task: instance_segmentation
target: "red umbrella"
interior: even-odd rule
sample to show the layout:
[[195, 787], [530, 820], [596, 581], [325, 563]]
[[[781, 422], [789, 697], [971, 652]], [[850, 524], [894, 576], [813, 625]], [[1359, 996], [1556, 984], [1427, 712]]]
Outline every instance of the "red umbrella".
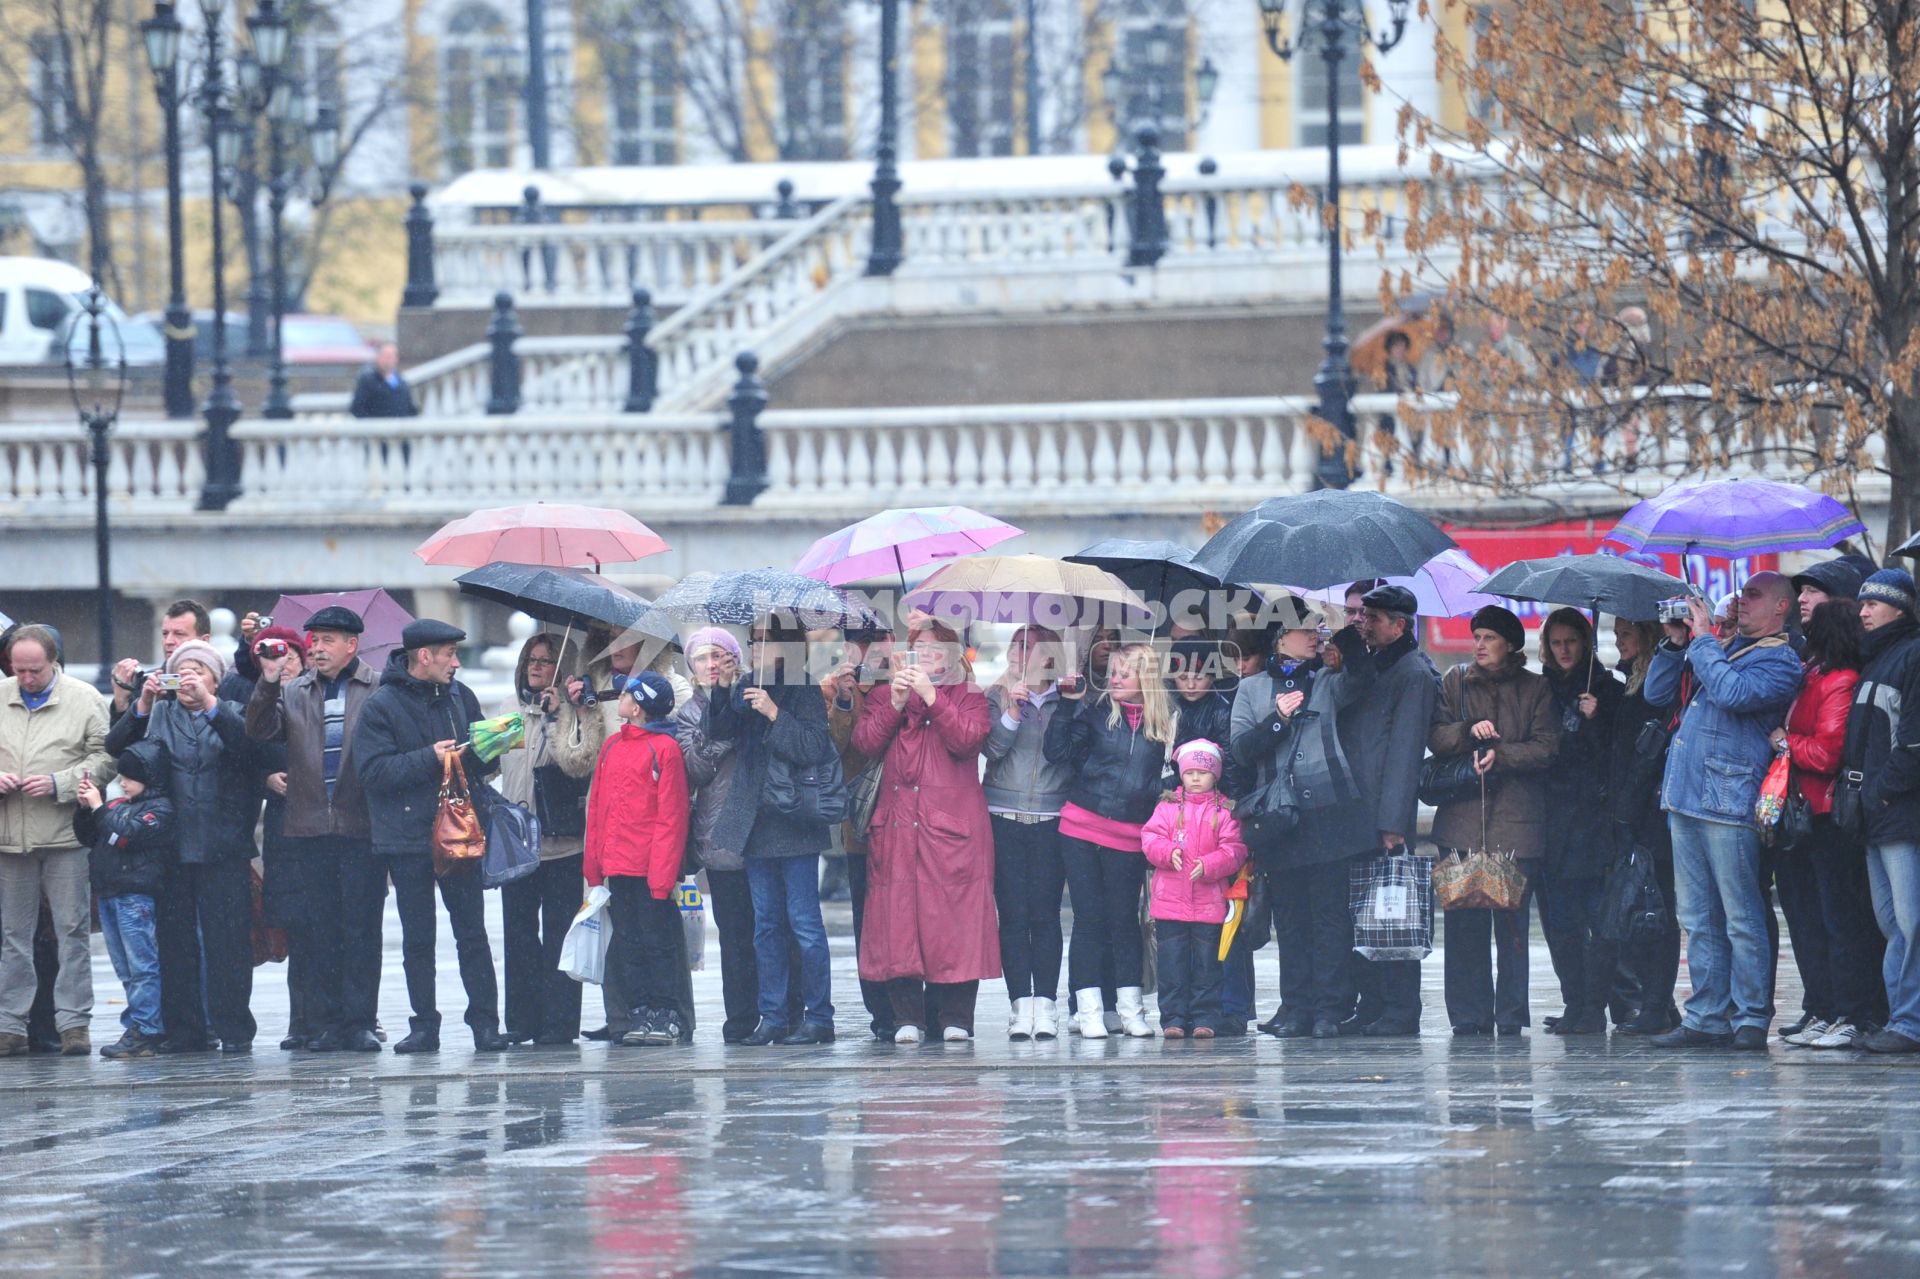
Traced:
[[419, 546], [414, 553], [427, 564], [479, 568], [498, 561], [557, 568], [597, 566], [609, 562], [630, 562], [666, 551], [670, 545], [639, 520], [618, 510], [566, 504], [539, 503], [482, 510], [448, 523]]

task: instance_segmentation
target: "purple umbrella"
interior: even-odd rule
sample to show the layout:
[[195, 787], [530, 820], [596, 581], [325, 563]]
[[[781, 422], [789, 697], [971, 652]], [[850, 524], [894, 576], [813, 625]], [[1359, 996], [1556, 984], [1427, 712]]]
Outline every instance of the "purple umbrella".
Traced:
[[[1501, 597], [1476, 592], [1474, 588], [1488, 578], [1488, 571], [1463, 550], [1457, 548], [1442, 552], [1426, 563], [1417, 574], [1409, 576], [1388, 576], [1385, 581], [1408, 588], [1415, 594], [1418, 615], [1430, 617], [1459, 617], [1471, 615], [1486, 605], [1506, 606], [1509, 601]], [[1348, 586], [1344, 585], [1300, 592], [1305, 599], [1332, 604], [1343, 604]]]
[[794, 566], [795, 573], [834, 585], [898, 576], [913, 568], [974, 553], [1020, 535], [1023, 530], [969, 508], [958, 505], [885, 510], [819, 539]]
[[399, 647], [403, 628], [415, 619], [384, 590], [367, 589], [362, 590], [304, 595], [282, 595], [272, 611], [274, 623], [304, 632], [309, 619], [322, 609], [337, 605], [351, 610], [361, 617], [364, 627], [360, 643], [360, 657], [376, 670], [383, 666], [391, 652]]
[[1771, 553], [1829, 548], [1848, 537], [1866, 533], [1865, 525], [1835, 498], [1794, 485], [1764, 480], [1724, 480], [1675, 486], [1631, 509], [1605, 540], [1629, 551], [1703, 553], [1735, 558]]

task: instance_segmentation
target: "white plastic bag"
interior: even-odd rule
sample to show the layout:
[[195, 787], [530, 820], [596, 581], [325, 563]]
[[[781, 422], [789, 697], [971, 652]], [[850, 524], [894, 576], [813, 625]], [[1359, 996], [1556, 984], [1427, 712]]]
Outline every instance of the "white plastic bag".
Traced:
[[676, 887], [673, 900], [680, 911], [690, 971], [702, 971], [704, 967], [705, 918], [704, 896], [697, 878], [689, 876]]
[[612, 936], [612, 923], [608, 907], [611, 897], [610, 889], [602, 885], [590, 889], [586, 899], [564, 937], [558, 969], [575, 980], [584, 983], [600, 984], [604, 981], [607, 956]]

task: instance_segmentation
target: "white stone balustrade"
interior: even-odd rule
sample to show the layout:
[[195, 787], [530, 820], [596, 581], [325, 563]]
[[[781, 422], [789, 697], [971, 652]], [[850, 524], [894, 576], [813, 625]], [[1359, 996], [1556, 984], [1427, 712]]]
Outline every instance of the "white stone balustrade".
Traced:
[[791, 229], [792, 223], [771, 220], [651, 221], [453, 226], [435, 232], [435, 267], [441, 306], [488, 307], [497, 291], [510, 291], [521, 306], [562, 305], [629, 306], [634, 289], [648, 288], [656, 305], [676, 306], [721, 282]]
[[[108, 436], [107, 492], [111, 506], [156, 512], [193, 510], [205, 483], [199, 421], [122, 421]], [[95, 490], [89, 437], [74, 419], [52, 422], [11, 424], [0, 432], [0, 511], [24, 514], [62, 514], [78, 509], [90, 513]]]

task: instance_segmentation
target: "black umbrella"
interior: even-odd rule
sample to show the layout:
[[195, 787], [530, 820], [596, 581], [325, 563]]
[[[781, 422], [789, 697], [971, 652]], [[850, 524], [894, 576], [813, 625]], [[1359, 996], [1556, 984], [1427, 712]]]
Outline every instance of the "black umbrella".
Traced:
[[1893, 555], [1920, 558], [1920, 533], [1915, 535], [1892, 552]]
[[462, 593], [504, 604], [542, 621], [583, 629], [597, 622], [619, 633], [677, 644], [677, 631], [671, 619], [632, 591], [588, 570], [529, 565], [500, 561], [464, 573], [455, 579]]
[[1660, 602], [1687, 594], [1690, 588], [1685, 581], [1653, 568], [1614, 555], [1588, 554], [1515, 561], [1494, 573], [1474, 589], [1479, 592], [1535, 602], [1581, 607], [1633, 621], [1657, 621]]
[[724, 625], [749, 627], [772, 614], [784, 614], [806, 629], [858, 627], [883, 629], [885, 624], [871, 608], [828, 584], [790, 572], [766, 568], [717, 573], [692, 573], [658, 596], [652, 606], [678, 623], [690, 625]]
[[1178, 543], [1165, 540], [1104, 539], [1063, 558], [1067, 561], [1099, 568], [1120, 579], [1122, 583], [1147, 600], [1164, 603], [1182, 592], [1215, 590], [1225, 585], [1217, 577], [1191, 566], [1195, 551]]
[[1236, 585], [1279, 584], [1312, 590], [1372, 577], [1413, 576], [1433, 557], [1457, 545], [1426, 517], [1382, 494], [1367, 491], [1322, 490], [1298, 496], [1273, 498], [1228, 523], [1194, 555], [1191, 567]]

